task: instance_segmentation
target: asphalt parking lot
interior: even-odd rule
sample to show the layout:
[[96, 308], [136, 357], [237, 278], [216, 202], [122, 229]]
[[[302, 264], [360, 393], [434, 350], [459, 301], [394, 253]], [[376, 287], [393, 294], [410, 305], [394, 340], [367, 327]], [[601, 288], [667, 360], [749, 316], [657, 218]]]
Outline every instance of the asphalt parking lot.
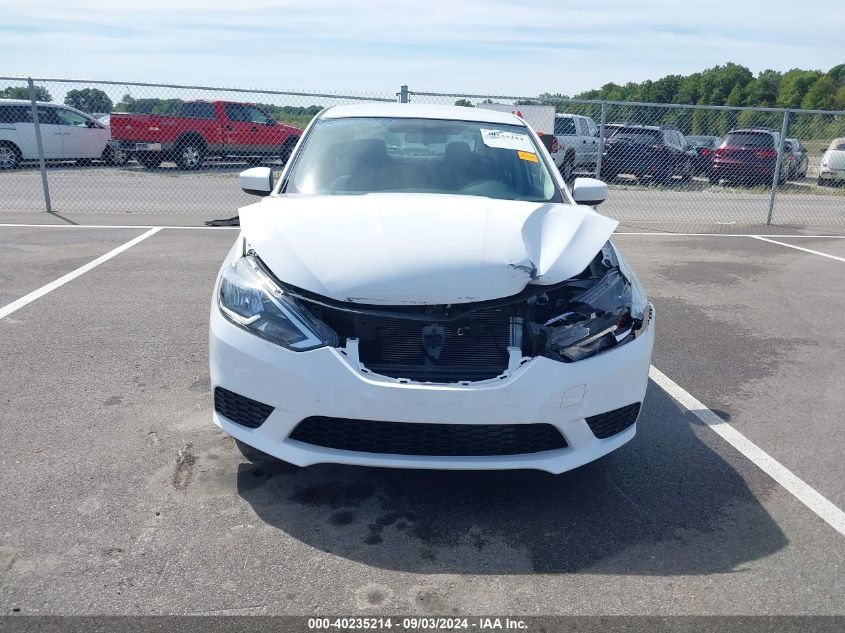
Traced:
[[[845, 606], [845, 491], [841, 411], [845, 410], [844, 239], [821, 237], [694, 235], [643, 234], [629, 229], [615, 238], [656, 305], [658, 330], [653, 366], [682, 388], [681, 395], [659, 378], [651, 382], [635, 440], [602, 460], [559, 477], [529, 471], [488, 473], [397, 471], [323, 465], [300, 470], [240, 448], [212, 424], [207, 357], [207, 326], [212, 282], [236, 231], [225, 229], [0, 226], [0, 392], [3, 402], [0, 502], [0, 609], [25, 614], [482, 614], [844, 614]], [[694, 397], [773, 462], [719, 434], [684, 406], [683, 393]], [[12, 303], [147, 232], [146, 238], [9, 313]], [[769, 475], [786, 468], [806, 486], [788, 489]], [[831, 504], [815, 508], [809, 489]]]

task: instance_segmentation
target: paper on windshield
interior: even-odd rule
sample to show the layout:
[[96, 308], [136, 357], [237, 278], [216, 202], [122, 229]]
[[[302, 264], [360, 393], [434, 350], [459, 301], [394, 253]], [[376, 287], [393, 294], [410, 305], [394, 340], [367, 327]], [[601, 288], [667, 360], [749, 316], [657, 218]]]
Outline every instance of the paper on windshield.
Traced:
[[488, 129], [480, 128], [483, 143], [488, 147], [508, 149], [519, 151], [531, 152], [535, 151], [527, 134], [522, 134], [514, 132], [492, 129]]

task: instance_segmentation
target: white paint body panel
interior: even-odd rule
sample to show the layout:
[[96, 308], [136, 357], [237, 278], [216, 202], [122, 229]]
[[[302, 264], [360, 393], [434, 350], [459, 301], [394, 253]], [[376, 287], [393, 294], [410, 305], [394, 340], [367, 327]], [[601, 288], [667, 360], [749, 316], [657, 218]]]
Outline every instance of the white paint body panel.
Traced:
[[558, 283], [582, 271], [612, 234], [618, 223], [582, 206], [567, 204], [544, 204], [498, 200], [474, 196], [402, 193], [346, 196], [277, 196], [239, 210], [242, 230], [248, 242], [281, 281], [334, 299], [369, 304], [455, 304], [499, 298], [516, 294], [532, 281], [530, 268], [536, 268], [539, 284]]

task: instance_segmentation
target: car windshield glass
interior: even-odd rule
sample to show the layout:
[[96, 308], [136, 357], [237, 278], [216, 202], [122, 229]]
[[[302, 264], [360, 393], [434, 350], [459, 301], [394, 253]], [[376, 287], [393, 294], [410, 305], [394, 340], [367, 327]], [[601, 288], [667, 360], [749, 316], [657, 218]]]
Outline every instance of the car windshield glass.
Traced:
[[726, 137], [725, 144], [729, 146], [742, 146], [765, 147], [774, 147], [773, 135], [765, 133], [731, 133]]
[[532, 138], [523, 126], [449, 120], [356, 117], [319, 120], [308, 134], [293, 164], [284, 189], [286, 193], [317, 194], [360, 194], [380, 192], [407, 192], [474, 195], [500, 199], [535, 201], [561, 201], [561, 195]]
[[659, 142], [660, 137], [658, 131], [654, 130], [645, 130], [633, 128], [620, 128], [612, 137], [617, 141], [624, 140], [636, 143], [653, 144]]

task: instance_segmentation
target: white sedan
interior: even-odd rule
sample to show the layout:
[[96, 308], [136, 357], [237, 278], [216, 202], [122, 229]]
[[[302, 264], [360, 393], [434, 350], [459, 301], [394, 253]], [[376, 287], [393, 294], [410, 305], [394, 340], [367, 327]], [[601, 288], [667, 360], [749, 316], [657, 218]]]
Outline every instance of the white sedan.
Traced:
[[[37, 108], [44, 158], [51, 161], [62, 160], [85, 161], [95, 159], [103, 160], [111, 164], [124, 164], [127, 159], [126, 154], [109, 146], [110, 131], [108, 126], [71, 107], [38, 101]], [[39, 156], [31, 103], [25, 100], [0, 99], [0, 169], [15, 169], [23, 160], [38, 160]]]
[[455, 469], [539, 469], [558, 474], [601, 457], [632, 440], [645, 394], [654, 338], [654, 313], [638, 280], [609, 239], [618, 223], [589, 208], [604, 201], [608, 188], [600, 181], [580, 177], [570, 193], [536, 134], [517, 116], [490, 110], [406, 104], [373, 104], [329, 108], [314, 119], [276, 182], [269, 168], [254, 168], [241, 173], [241, 187], [265, 198], [240, 210], [241, 233], [223, 263], [213, 293], [210, 324], [210, 371], [214, 394], [214, 422], [241, 442], [299, 466], [323, 462], [392, 467]]

